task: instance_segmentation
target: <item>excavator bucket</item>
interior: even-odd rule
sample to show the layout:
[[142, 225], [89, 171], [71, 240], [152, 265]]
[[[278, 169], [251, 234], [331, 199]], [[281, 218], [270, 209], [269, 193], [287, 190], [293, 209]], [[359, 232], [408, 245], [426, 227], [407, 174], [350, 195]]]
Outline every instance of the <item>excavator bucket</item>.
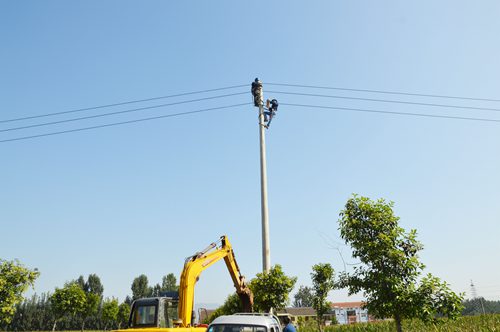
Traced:
[[238, 295], [242, 304], [242, 308], [243, 312], [249, 313], [253, 312], [253, 294], [249, 288], [247, 288], [237, 293], [239, 294]]

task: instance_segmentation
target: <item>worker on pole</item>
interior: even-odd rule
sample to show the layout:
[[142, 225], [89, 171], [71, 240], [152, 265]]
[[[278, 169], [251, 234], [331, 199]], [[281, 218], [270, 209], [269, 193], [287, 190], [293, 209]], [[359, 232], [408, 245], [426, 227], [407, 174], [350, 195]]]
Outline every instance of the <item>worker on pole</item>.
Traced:
[[272, 99], [271, 102], [268, 98], [266, 102], [267, 111], [265, 112], [264, 113], [264, 122], [267, 122], [267, 125], [265, 125], [266, 129], [268, 129], [274, 116], [275, 116], [279, 105], [277, 100], [276, 99]]

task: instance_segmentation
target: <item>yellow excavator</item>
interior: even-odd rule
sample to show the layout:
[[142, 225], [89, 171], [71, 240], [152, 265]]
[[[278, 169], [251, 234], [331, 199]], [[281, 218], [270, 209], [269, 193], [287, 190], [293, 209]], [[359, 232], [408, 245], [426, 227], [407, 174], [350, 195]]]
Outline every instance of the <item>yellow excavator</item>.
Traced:
[[168, 292], [159, 297], [138, 299], [132, 303], [128, 329], [119, 331], [146, 331], [177, 332], [201, 332], [206, 331], [206, 326], [197, 326], [193, 324], [194, 318], [194, 293], [195, 285], [202, 271], [209, 267], [218, 261], [224, 259], [237, 293], [241, 301], [244, 312], [253, 312], [253, 295], [240, 271], [236, 261], [232, 247], [226, 236], [221, 236], [218, 241], [210, 244], [207, 248], [190, 256], [186, 259], [180, 280], [179, 292]]

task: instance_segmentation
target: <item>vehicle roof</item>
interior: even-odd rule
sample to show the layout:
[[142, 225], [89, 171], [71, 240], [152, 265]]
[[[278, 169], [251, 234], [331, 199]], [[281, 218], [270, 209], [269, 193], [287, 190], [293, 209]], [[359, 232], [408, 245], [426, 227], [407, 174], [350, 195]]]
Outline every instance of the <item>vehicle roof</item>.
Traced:
[[279, 325], [279, 323], [276, 319], [269, 315], [228, 315], [224, 316], [220, 316], [215, 319], [210, 325], [217, 324], [230, 324], [251, 325], [257, 325], [264, 326]]
[[142, 304], [144, 303], [157, 302], [161, 300], [162, 299], [172, 300], [173, 301], [178, 300], [178, 298], [166, 296], [159, 296], [157, 297], [153, 297], [141, 298], [134, 300], [134, 302]]

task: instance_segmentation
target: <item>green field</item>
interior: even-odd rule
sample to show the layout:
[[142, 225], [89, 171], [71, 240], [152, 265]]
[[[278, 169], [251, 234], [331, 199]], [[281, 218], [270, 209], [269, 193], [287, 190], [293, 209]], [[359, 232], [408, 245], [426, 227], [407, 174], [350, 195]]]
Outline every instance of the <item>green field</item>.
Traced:
[[[464, 316], [454, 321], [442, 320], [437, 324], [425, 324], [418, 320], [407, 320], [403, 322], [403, 331], [406, 332], [500, 332], [500, 314], [489, 314], [491, 315], [471, 316]], [[391, 321], [380, 321], [382, 322], [360, 323], [348, 325], [341, 325], [329, 326], [325, 328], [325, 332], [392, 332], [396, 331], [395, 324]], [[297, 332], [317, 332], [318, 328], [299, 328]], [[102, 331], [93, 331], [87, 330], [84, 332], [104, 332]], [[62, 331], [65, 332], [80, 332], [78, 331]]]
[[[403, 322], [403, 331], [406, 332], [481, 332], [500, 332], [500, 313], [493, 315], [469, 316], [461, 317], [455, 321], [442, 320], [437, 324], [426, 324], [417, 320], [408, 320]], [[393, 321], [384, 321], [383, 322], [363, 323], [348, 325], [339, 325], [326, 327], [324, 332], [392, 332], [397, 330]], [[316, 332], [318, 329], [304, 328], [298, 332]]]

